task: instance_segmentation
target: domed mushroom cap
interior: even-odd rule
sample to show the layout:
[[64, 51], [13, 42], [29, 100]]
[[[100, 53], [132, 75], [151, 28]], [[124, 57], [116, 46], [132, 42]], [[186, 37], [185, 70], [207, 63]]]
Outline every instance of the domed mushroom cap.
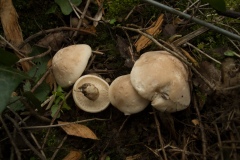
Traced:
[[147, 100], [140, 96], [137, 92], [133, 87], [130, 81], [130, 75], [124, 75], [115, 79], [111, 84], [109, 90], [109, 97], [111, 104], [122, 112], [126, 115], [137, 113], [145, 109], [149, 103], [149, 100]]
[[147, 52], [141, 55], [134, 65], [130, 74], [131, 83], [138, 93], [143, 97], [151, 101], [152, 106], [159, 110], [163, 112], [174, 112], [182, 110], [188, 107], [190, 103], [190, 89], [188, 81], [188, 72], [183, 63], [175, 57], [169, 53], [165, 51], [150, 51], [152, 52]]
[[73, 87], [73, 98], [76, 105], [81, 109], [87, 112], [94, 113], [96, 113], [102, 111], [107, 108], [110, 103], [110, 101], [108, 95], [109, 88], [109, 84], [102, 79], [95, 75], [83, 75], [85, 76], [81, 76], [75, 83]]
[[81, 76], [85, 69], [87, 65], [89, 59], [92, 53], [91, 47], [89, 45], [83, 44], [79, 44], [77, 45], [73, 45], [60, 49], [54, 56], [52, 60], [52, 70], [57, 83], [63, 88], [68, 87], [74, 84], [77, 79]]

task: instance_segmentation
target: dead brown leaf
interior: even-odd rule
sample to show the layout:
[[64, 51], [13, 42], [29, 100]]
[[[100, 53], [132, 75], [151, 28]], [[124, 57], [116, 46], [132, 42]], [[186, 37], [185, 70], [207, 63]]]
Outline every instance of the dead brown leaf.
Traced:
[[[98, 139], [94, 132], [86, 126], [85, 125], [77, 124], [70, 124], [66, 125], [60, 127], [69, 135], [77, 136], [78, 137], [87, 138], [91, 139], [98, 140]], [[66, 122], [58, 121], [58, 124], [65, 124], [70, 122]]]
[[67, 156], [62, 159], [64, 160], [81, 160], [83, 157], [83, 153], [80, 151], [70, 151], [70, 152]]
[[[151, 35], [154, 36], [160, 33], [163, 30], [159, 27], [161, 27], [163, 20], [163, 14], [161, 14], [157, 20], [157, 21], [154, 22], [146, 32]], [[153, 42], [148, 38], [142, 35], [135, 44], [135, 45], [137, 52], [138, 52], [145, 48]]]

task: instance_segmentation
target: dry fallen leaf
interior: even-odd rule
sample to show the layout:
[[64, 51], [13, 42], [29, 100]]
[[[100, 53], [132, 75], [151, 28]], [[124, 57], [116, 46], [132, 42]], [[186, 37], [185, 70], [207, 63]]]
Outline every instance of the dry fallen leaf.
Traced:
[[200, 124], [198, 123], [200, 123], [198, 119], [192, 119], [192, 123], [196, 126]]
[[[98, 140], [98, 139], [94, 132], [86, 126], [85, 125], [77, 124], [70, 124], [66, 125], [60, 127], [69, 135], [78, 136], [78, 137], [87, 138], [91, 139]], [[58, 124], [65, 124], [70, 122], [66, 122], [58, 121]]]
[[83, 156], [83, 153], [80, 151], [70, 151], [70, 152], [67, 156], [62, 159], [64, 160], [81, 160]]
[[[161, 14], [157, 20], [158, 21], [156, 21], [150, 26], [148, 30], [146, 30], [147, 33], [153, 36], [154, 36], [160, 33], [163, 30], [159, 27], [161, 27], [163, 20], [163, 14]], [[138, 52], [145, 48], [153, 42], [148, 38], [142, 35], [135, 44], [135, 45], [137, 52]]]

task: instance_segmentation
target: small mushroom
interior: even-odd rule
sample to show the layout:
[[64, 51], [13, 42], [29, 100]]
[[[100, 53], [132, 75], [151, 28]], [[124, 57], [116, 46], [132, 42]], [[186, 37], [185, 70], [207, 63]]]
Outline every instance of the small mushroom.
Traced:
[[65, 88], [70, 86], [74, 84], [77, 79], [81, 76], [85, 69], [87, 65], [89, 59], [92, 53], [91, 47], [89, 45], [83, 44], [76, 44], [78, 45], [73, 45], [60, 49], [54, 56], [52, 60], [52, 70], [57, 83], [62, 87]]
[[95, 75], [83, 75], [85, 76], [81, 76], [75, 83], [73, 87], [73, 97], [74, 101], [79, 108], [87, 112], [94, 113], [102, 111], [107, 108], [110, 103], [110, 101], [108, 97], [109, 85], [109, 84], [102, 79]]
[[147, 52], [141, 55], [134, 65], [130, 74], [131, 83], [136, 90], [142, 97], [151, 101], [151, 105], [160, 111], [165, 112], [174, 112], [182, 110], [188, 107], [191, 99], [190, 94], [190, 88], [188, 80], [189, 75], [185, 65], [178, 59], [169, 53], [165, 51], [150, 51], [152, 52]]
[[109, 97], [111, 104], [122, 112], [126, 115], [128, 115], [140, 112], [141, 111], [146, 108], [149, 103], [149, 100], [147, 100], [141, 97], [133, 87], [130, 81], [130, 75], [128, 74], [129, 75], [124, 75], [117, 78], [111, 83], [109, 90]]

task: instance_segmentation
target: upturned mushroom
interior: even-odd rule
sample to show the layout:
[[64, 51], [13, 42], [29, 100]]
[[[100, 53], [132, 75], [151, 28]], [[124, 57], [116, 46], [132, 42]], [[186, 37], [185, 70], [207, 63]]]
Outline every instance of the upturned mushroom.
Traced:
[[85, 44], [76, 44], [78, 45], [73, 45], [60, 49], [54, 56], [52, 60], [52, 70], [57, 83], [62, 87], [65, 88], [73, 85], [80, 76], [81, 76], [85, 69], [87, 65], [89, 59], [92, 53], [91, 47], [89, 45]]
[[81, 76], [75, 83], [73, 87], [73, 98], [76, 105], [81, 109], [87, 112], [94, 113], [96, 113], [102, 111], [107, 108], [110, 103], [109, 96], [108, 98], [109, 85], [106, 81], [99, 77], [95, 75], [83, 75], [85, 76]]
[[189, 106], [191, 98], [190, 93], [190, 88], [188, 80], [189, 74], [187, 69], [185, 65], [178, 59], [169, 53], [165, 51], [150, 51], [152, 52], [147, 52], [141, 55], [134, 65], [130, 74], [131, 83], [138, 93], [142, 97], [151, 101], [151, 105], [160, 111], [165, 112], [174, 112], [179, 111], [185, 109]]
[[140, 112], [146, 108], [150, 101], [145, 99], [139, 95], [135, 89], [133, 87], [130, 81], [130, 75], [128, 74], [129, 75], [124, 75], [117, 78], [111, 83], [109, 90], [109, 97], [111, 104], [122, 112], [126, 115], [129, 115]]

